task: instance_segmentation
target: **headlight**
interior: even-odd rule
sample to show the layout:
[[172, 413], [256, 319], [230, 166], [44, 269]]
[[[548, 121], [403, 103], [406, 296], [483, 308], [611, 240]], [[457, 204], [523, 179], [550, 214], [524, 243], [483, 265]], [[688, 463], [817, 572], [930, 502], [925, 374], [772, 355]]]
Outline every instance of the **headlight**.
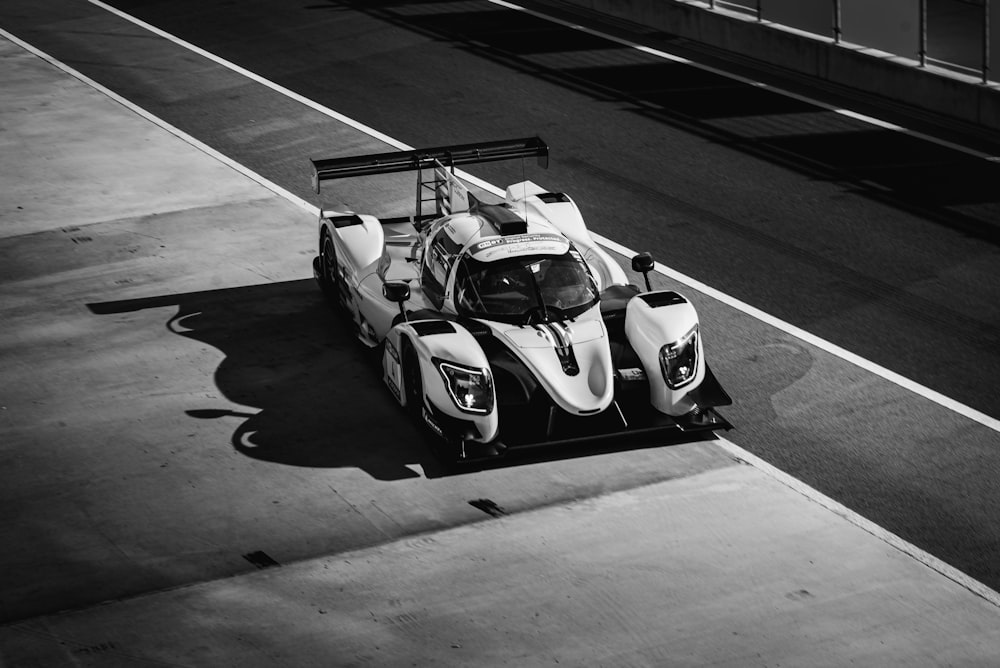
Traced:
[[443, 378], [452, 400], [459, 409], [466, 412], [479, 413], [488, 413], [493, 409], [494, 401], [493, 383], [489, 369], [475, 368], [435, 359], [436, 364]]
[[672, 389], [677, 389], [693, 380], [696, 374], [698, 361], [697, 355], [698, 345], [698, 325], [695, 325], [686, 335], [676, 342], [664, 345], [660, 350], [659, 358], [662, 374], [667, 385]]

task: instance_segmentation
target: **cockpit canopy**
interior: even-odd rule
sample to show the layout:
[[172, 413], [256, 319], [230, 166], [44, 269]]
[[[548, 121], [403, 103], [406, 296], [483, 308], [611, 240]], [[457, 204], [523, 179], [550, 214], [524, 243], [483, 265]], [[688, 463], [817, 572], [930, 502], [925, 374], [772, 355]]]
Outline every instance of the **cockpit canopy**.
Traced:
[[463, 256], [456, 267], [455, 284], [455, 308], [460, 315], [516, 324], [529, 324], [574, 318], [593, 307], [598, 301], [598, 289], [578, 251], [570, 250], [559, 255], [518, 255], [487, 261], [478, 260], [471, 254]]

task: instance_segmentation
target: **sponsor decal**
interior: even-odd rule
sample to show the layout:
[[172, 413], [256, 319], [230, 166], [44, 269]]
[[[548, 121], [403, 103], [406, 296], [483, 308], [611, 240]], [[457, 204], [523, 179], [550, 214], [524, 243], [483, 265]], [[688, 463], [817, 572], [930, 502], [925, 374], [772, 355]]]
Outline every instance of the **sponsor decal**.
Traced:
[[385, 341], [385, 347], [386, 351], [394, 361], [398, 364], [400, 361], [399, 355], [395, 347], [391, 341], [387, 338]]
[[572, 345], [572, 332], [564, 323], [554, 322], [553, 323], [533, 325], [539, 335], [551, 343], [560, 361], [564, 373], [570, 376], [576, 376], [580, 370]]
[[645, 380], [646, 376], [644, 369], [638, 368], [622, 368], [618, 370], [620, 378], [624, 381], [638, 381]]
[[426, 407], [422, 407], [422, 416], [427, 426], [439, 436], [443, 438], [444, 434], [442, 428], [438, 425], [429, 412]]
[[470, 247], [469, 252], [474, 259], [485, 262], [525, 254], [544, 254], [561, 255], [567, 252], [570, 246], [568, 240], [558, 234], [546, 233], [537, 233], [533, 234], [522, 234], [494, 237], [482, 240]]
[[435, 199], [440, 212], [447, 215], [457, 210], [461, 210], [463, 203], [467, 201], [468, 188], [453, 174], [448, 171], [441, 163], [435, 160], [434, 179], [437, 183], [435, 190]]
[[400, 400], [401, 397], [399, 389], [396, 384], [392, 378], [387, 376], [386, 378], [386, 382], [390, 390], [397, 400]]

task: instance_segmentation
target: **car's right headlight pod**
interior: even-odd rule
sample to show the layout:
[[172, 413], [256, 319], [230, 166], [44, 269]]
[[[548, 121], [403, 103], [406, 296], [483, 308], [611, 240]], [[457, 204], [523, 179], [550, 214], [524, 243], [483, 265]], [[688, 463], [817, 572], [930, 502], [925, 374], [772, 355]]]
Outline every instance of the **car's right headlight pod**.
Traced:
[[659, 353], [659, 363], [664, 380], [669, 388], [675, 390], [680, 388], [691, 382], [696, 376], [698, 365], [698, 341], [699, 329], [696, 323], [690, 331], [677, 341], [662, 346]]

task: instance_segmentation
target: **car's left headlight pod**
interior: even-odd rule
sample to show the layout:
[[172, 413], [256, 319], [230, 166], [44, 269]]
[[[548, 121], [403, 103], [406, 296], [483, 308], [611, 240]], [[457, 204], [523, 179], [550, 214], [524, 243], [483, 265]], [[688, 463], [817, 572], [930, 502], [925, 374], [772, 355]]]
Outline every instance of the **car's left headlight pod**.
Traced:
[[434, 363], [443, 377], [447, 389], [452, 400], [459, 409], [465, 412], [482, 414], [491, 412], [494, 405], [494, 394], [492, 377], [489, 369], [470, 367], [456, 363], [434, 358]]
[[659, 355], [660, 366], [665, 381], [670, 389], [679, 389], [694, 379], [698, 369], [698, 325], [696, 324], [687, 334], [677, 341], [661, 347]]

